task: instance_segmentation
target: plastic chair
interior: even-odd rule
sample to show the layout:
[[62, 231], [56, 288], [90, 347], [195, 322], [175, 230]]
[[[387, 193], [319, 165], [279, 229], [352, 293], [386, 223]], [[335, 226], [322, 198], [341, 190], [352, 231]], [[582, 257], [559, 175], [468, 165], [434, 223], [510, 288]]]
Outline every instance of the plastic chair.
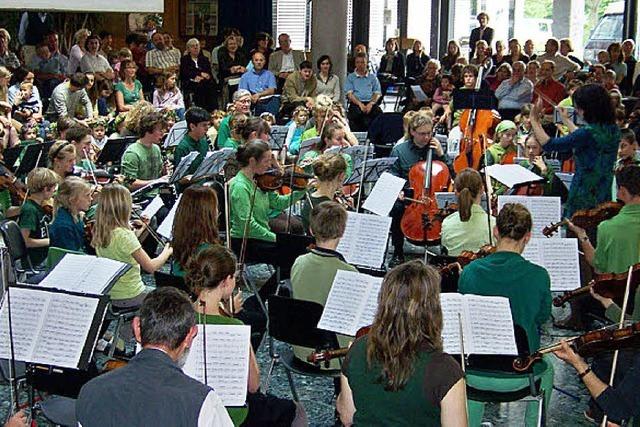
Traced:
[[53, 269], [62, 259], [66, 254], [72, 254], [85, 255], [83, 252], [75, 251], [57, 247], [50, 247], [48, 251], [47, 257], [45, 261], [45, 266], [47, 270]]
[[0, 234], [9, 252], [11, 260], [12, 266], [18, 274], [22, 276], [33, 275], [39, 273], [34, 268], [29, 258], [25, 241], [20, 229], [20, 228], [16, 222], [11, 220], [5, 220], [0, 223]]
[[292, 373], [305, 376], [332, 378], [340, 377], [340, 370], [322, 370], [295, 357], [291, 348], [287, 346], [286, 350], [280, 353], [275, 352], [274, 339], [288, 344], [319, 349], [336, 349], [339, 345], [335, 333], [318, 329], [317, 324], [322, 314], [323, 306], [318, 303], [273, 295], [268, 298], [268, 315], [269, 353], [271, 361], [265, 384], [265, 394], [268, 389], [271, 375], [276, 365], [280, 364], [284, 367], [294, 400], [299, 403], [299, 397], [293, 381]]

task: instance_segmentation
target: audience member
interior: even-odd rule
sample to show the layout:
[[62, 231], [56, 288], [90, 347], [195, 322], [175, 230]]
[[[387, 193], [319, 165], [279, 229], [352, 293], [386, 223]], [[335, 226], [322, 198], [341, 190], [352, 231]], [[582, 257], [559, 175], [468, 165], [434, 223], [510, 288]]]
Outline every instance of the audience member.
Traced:
[[[295, 107], [302, 105], [308, 108], [313, 108], [314, 98], [317, 94], [317, 80], [313, 73], [312, 64], [305, 60], [300, 65], [299, 70], [289, 74], [284, 85], [282, 99], [281, 114], [289, 116]], [[276, 53], [271, 56], [274, 57]]]
[[540, 97], [539, 93], [543, 94], [542, 103], [544, 114], [551, 114], [554, 107], [552, 103], [556, 104], [566, 97], [566, 91], [564, 86], [554, 78], [555, 63], [550, 60], [544, 60], [539, 71], [540, 77], [534, 88], [533, 103]]
[[533, 83], [524, 77], [525, 65], [522, 61], [516, 61], [513, 65], [511, 78], [502, 81], [495, 91], [495, 95], [498, 100], [498, 108], [503, 119], [513, 119], [519, 113], [523, 105], [530, 103], [533, 95]]
[[555, 38], [549, 38], [545, 45], [545, 53], [537, 57], [537, 59], [542, 65], [546, 61], [550, 61], [554, 63], [553, 72], [553, 78], [558, 79], [570, 71], [574, 71], [575, 72], [579, 70], [579, 65], [564, 55], [559, 52], [560, 46], [559, 41]]
[[448, 42], [446, 55], [441, 59], [442, 68], [444, 72], [450, 72], [453, 65], [457, 63], [459, 58], [461, 57], [461, 51], [459, 43], [455, 40], [451, 40]]
[[317, 65], [318, 73], [316, 74], [317, 84], [317, 95], [326, 95], [331, 98], [333, 102], [341, 102], [341, 87], [339, 77], [332, 72], [333, 63], [329, 55], [322, 55], [317, 61]]
[[80, 71], [80, 64], [83, 57], [85, 53], [85, 43], [87, 39], [92, 33], [87, 29], [83, 28], [76, 31], [74, 35], [74, 39], [75, 43], [71, 48], [69, 52], [69, 59], [67, 71], [67, 75], [71, 75], [79, 71]]
[[80, 62], [80, 68], [83, 73], [88, 73], [90, 72], [94, 74], [96, 80], [99, 81], [106, 79], [113, 80], [114, 76], [113, 70], [105, 57], [99, 54], [100, 46], [100, 38], [96, 35], [90, 35], [85, 42], [85, 53]]
[[258, 116], [264, 112], [269, 112], [276, 115], [280, 108], [280, 98], [275, 96], [277, 86], [275, 76], [267, 69], [265, 69], [266, 61], [265, 55], [260, 51], [254, 51], [251, 59], [253, 67], [245, 72], [240, 79], [239, 88], [247, 90], [251, 93], [251, 100], [254, 107], [254, 114]]
[[53, 91], [47, 113], [55, 120], [63, 116], [78, 117], [76, 112], [81, 110], [80, 119], [89, 119], [93, 117], [93, 108], [90, 100], [85, 88], [87, 84], [87, 77], [81, 73], [76, 73], [71, 76], [69, 80], [58, 85]]
[[479, 27], [474, 28], [471, 32], [469, 39], [470, 52], [469, 53], [469, 60], [475, 56], [475, 51], [477, 48], [477, 41], [483, 40], [487, 43], [487, 47], [491, 45], [494, 35], [494, 31], [492, 27], [488, 27], [489, 19], [488, 13], [482, 12], [477, 15], [477, 19], [479, 23]]
[[209, 111], [213, 110], [217, 104], [216, 95], [212, 74], [211, 63], [204, 55], [201, 50], [199, 41], [195, 38], [187, 40], [187, 53], [180, 59], [180, 71], [181, 87], [188, 104], [190, 100], [194, 104]]
[[357, 54], [355, 61], [355, 71], [347, 76], [345, 87], [345, 93], [350, 103], [347, 115], [352, 131], [367, 131], [370, 123], [382, 112], [377, 103], [381, 96], [381, 90], [380, 83], [375, 75], [367, 71], [367, 58], [366, 54]]
[[508, 44], [509, 50], [509, 54], [506, 58], [506, 62], [512, 65], [516, 62], [519, 61], [523, 62], [526, 65], [530, 60], [528, 56], [523, 53], [521, 43], [515, 38], [510, 39]]
[[413, 44], [411, 53], [407, 54], [406, 67], [406, 76], [409, 78], [415, 78], [419, 77], [422, 73], [426, 65], [430, 58], [423, 50], [422, 42], [420, 40], [416, 39]]
[[560, 54], [566, 57], [578, 65], [581, 70], [584, 66], [584, 62], [570, 53], [574, 52], [572, 40], [568, 38], [564, 38], [559, 41], [560, 45]]
[[287, 78], [295, 71], [300, 70], [300, 65], [306, 58], [304, 52], [291, 49], [291, 41], [288, 34], [283, 33], [278, 36], [279, 49], [272, 53], [269, 59], [269, 70], [278, 78], [278, 88], [281, 89], [284, 85]]
[[131, 110], [133, 105], [139, 101], [144, 99], [143, 87], [141, 82], [136, 77], [138, 68], [136, 64], [133, 60], [126, 60], [121, 63], [120, 72], [121, 81], [115, 84], [114, 88], [116, 97], [116, 106], [118, 112], [126, 112]]
[[11, 52], [9, 48], [9, 44], [11, 37], [8, 31], [4, 28], [0, 28], [0, 66], [4, 66], [10, 70], [14, 70], [20, 67], [20, 62], [18, 58], [15, 53]]
[[159, 32], [155, 32], [153, 35], [151, 40], [155, 48], [152, 49], [146, 52], [145, 59], [145, 64], [147, 73], [152, 76], [158, 75], [167, 72], [178, 72], [180, 68], [180, 56], [176, 56], [176, 52], [166, 48], [163, 34]]
[[176, 84], [177, 76], [175, 72], [170, 72], [158, 76], [156, 79], [156, 88], [153, 95], [153, 106], [159, 110], [166, 109], [174, 111], [179, 119], [183, 121], [185, 110], [185, 105], [182, 93]]

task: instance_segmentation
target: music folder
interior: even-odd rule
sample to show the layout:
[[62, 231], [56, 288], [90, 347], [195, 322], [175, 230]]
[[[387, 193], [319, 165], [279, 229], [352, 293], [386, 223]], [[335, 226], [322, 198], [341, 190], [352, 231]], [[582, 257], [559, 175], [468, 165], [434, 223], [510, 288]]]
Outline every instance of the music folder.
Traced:
[[47, 142], [45, 143], [29, 144], [21, 153], [20, 163], [16, 171], [15, 175], [19, 177], [26, 176], [29, 172], [37, 167], [46, 167], [48, 151], [53, 144], [53, 142]]
[[136, 137], [125, 137], [121, 138], [109, 138], [100, 152], [96, 161], [96, 165], [105, 165], [111, 163], [119, 163], [126, 149], [130, 144], [134, 143], [137, 139]]
[[[83, 294], [55, 289], [42, 289], [34, 286], [16, 285], [8, 288], [3, 297], [0, 314], [0, 359], [12, 359], [10, 336], [13, 344], [13, 355], [15, 360], [58, 367], [84, 370], [88, 368], [109, 303], [109, 296]], [[11, 313], [11, 335], [9, 325], [9, 305]]]

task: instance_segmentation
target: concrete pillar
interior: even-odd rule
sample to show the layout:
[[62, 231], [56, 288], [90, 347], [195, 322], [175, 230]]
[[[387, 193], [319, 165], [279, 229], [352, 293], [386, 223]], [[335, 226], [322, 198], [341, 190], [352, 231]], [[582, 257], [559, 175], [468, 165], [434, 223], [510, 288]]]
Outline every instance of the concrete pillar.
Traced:
[[[315, 70], [315, 64], [317, 60], [321, 55], [326, 54], [331, 57], [333, 65], [333, 71], [339, 78], [342, 86], [346, 79], [347, 51], [347, 18], [348, 8], [346, 0], [322, 0], [324, 1], [313, 1], [312, 18], [312, 57], [311, 59]], [[359, 13], [354, 8], [354, 14]]]
[[553, 0], [553, 21], [552, 30], [554, 37], [559, 39], [564, 38], [571, 38], [576, 56], [582, 56], [585, 12], [584, 6], [585, 0]]

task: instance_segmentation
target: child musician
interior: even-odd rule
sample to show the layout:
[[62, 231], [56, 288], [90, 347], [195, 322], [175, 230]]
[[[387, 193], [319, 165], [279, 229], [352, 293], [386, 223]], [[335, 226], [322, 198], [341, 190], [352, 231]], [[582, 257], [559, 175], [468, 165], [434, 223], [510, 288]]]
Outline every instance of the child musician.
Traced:
[[83, 179], [75, 176], [69, 176], [60, 184], [54, 199], [55, 214], [54, 219], [49, 228], [50, 242], [50, 246], [74, 251], [85, 252], [85, 231], [83, 219], [84, 214], [90, 207], [92, 200], [92, 192], [91, 185]]
[[131, 195], [127, 189], [119, 184], [107, 184], [102, 190], [99, 196], [92, 242], [98, 256], [103, 257], [129, 264], [133, 267], [120, 277], [109, 293], [114, 306], [120, 308], [127, 308], [140, 306], [146, 295], [147, 291], [141, 277], [141, 268], [150, 273], [154, 272], [164, 265], [173, 252], [171, 247], [168, 243], [157, 257], [151, 258], [142, 247], [138, 239], [144, 228], [144, 224], [140, 221], [134, 221], [134, 224], [140, 227], [135, 233], [130, 226], [132, 203]]
[[28, 173], [27, 180], [27, 187], [29, 195], [22, 207], [18, 223], [25, 241], [26, 246], [29, 259], [34, 267], [40, 265], [45, 259], [47, 255], [50, 242], [49, 237], [48, 226], [51, 221], [50, 202], [58, 183], [58, 176], [53, 171], [46, 168], [37, 168]]

